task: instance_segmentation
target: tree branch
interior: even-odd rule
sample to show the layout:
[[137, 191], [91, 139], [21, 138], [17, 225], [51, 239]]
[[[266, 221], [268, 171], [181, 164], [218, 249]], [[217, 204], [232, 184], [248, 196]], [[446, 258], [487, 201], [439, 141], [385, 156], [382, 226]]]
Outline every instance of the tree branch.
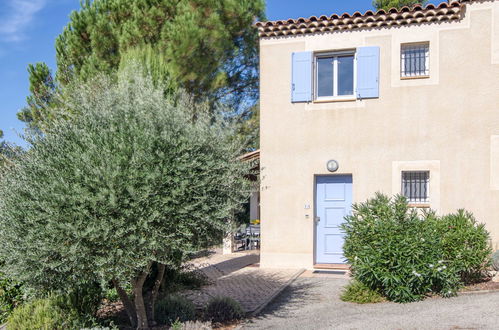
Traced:
[[125, 290], [121, 287], [120, 283], [115, 279], [113, 279], [112, 282], [124, 306], [130, 321], [131, 325], [134, 329], [137, 325], [137, 320], [135, 307], [129, 297]]
[[144, 271], [141, 272], [138, 276], [133, 282], [134, 299], [135, 307], [137, 318], [137, 329], [148, 329], [149, 325], [146, 308], [145, 306], [143, 292], [143, 287], [146, 280], [149, 272], [153, 262], [150, 262]]
[[166, 266], [163, 264], [158, 264], [158, 269], [157, 274], [152, 291], [151, 296], [151, 320], [155, 321], [155, 304], [158, 296], [159, 290], [163, 281], [164, 275], [166, 270]]

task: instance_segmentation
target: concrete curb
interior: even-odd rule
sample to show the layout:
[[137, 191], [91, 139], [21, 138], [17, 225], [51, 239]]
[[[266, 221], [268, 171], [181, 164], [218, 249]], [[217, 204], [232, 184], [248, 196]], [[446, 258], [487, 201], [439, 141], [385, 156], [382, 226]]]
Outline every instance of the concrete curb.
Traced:
[[470, 291], [466, 291], [458, 292], [458, 295], [465, 294], [465, 295], [474, 294], [481, 294], [494, 293], [498, 293], [499, 291], [499, 289], [496, 289], [492, 290], [482, 290]]

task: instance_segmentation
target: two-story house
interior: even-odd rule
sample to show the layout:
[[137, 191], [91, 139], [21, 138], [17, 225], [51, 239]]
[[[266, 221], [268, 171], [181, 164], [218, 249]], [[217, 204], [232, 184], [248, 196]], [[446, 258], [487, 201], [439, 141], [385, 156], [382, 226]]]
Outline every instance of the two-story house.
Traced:
[[257, 23], [260, 37], [261, 89], [261, 263], [262, 267], [329, 267], [344, 263], [342, 252], [343, 237], [338, 228], [354, 202], [362, 202], [380, 192], [390, 195], [404, 194], [413, 207], [432, 208], [442, 215], [463, 208], [473, 212], [479, 222], [484, 222], [491, 235], [494, 249], [499, 249], [499, 0], [465, 1], [382, 11], [294, 19]]

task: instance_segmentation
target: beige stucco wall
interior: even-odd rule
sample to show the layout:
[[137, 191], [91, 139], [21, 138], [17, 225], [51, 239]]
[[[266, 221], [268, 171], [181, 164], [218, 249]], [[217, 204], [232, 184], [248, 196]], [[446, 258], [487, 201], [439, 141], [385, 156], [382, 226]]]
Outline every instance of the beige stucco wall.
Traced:
[[[353, 174], [353, 202], [363, 201], [379, 191], [389, 194], [397, 193], [400, 186], [400, 170], [428, 168], [431, 172], [431, 207], [442, 213], [452, 212], [462, 207], [473, 212], [479, 221], [484, 222], [491, 233], [493, 246], [499, 249], [499, 92], [499, 1], [469, 4], [464, 19], [458, 22], [373, 30], [261, 39], [261, 211], [262, 225], [261, 266], [266, 267], [299, 267], [312, 268], [314, 263], [314, 175], [327, 175], [326, 161], [334, 158], [341, 164], [337, 174]], [[380, 98], [358, 101], [327, 103], [290, 103], [291, 53], [298, 51], [338, 50], [372, 45], [380, 47]], [[429, 40], [430, 44], [430, 79], [400, 80], [400, 43]]]

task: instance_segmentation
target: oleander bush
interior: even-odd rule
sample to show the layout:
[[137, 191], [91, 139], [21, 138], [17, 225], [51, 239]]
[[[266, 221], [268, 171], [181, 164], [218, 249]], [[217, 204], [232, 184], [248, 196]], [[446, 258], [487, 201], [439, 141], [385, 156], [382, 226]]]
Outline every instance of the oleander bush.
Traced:
[[155, 314], [156, 320], [159, 324], [166, 325], [170, 326], [176, 322], [183, 322], [190, 321], [195, 319], [196, 313], [195, 307], [193, 303], [187, 299], [181, 296], [169, 295], [162, 299], [157, 302], [155, 306]]
[[490, 247], [489, 234], [485, 228], [484, 224], [479, 224], [471, 213], [464, 210], [459, 210], [455, 213], [447, 215], [440, 218], [436, 218], [435, 226], [443, 249], [444, 259], [450, 261], [454, 270], [459, 274], [462, 283], [467, 284], [483, 279], [486, 268], [490, 267], [492, 251]]
[[388, 299], [397, 302], [408, 302], [420, 300], [429, 294], [438, 294], [446, 297], [455, 295], [460, 286], [470, 279], [480, 277], [488, 264], [490, 249], [488, 245], [489, 235], [483, 225], [478, 224], [471, 213], [463, 211], [440, 217], [431, 211], [421, 213], [408, 207], [407, 200], [401, 196], [390, 198], [382, 194], [378, 194], [373, 198], [363, 203], [355, 204], [351, 215], [346, 217], [342, 228], [345, 233], [344, 254], [349, 264], [354, 278], [368, 288], [380, 293]]
[[362, 283], [356, 280], [352, 280], [344, 289], [340, 297], [342, 301], [358, 303], [358, 304], [377, 303], [382, 302], [386, 300], [380, 293], [368, 287]]
[[213, 297], [209, 302], [206, 308], [206, 318], [211, 321], [217, 323], [223, 323], [243, 318], [244, 314], [241, 306], [238, 302], [233, 299], [229, 297]]

